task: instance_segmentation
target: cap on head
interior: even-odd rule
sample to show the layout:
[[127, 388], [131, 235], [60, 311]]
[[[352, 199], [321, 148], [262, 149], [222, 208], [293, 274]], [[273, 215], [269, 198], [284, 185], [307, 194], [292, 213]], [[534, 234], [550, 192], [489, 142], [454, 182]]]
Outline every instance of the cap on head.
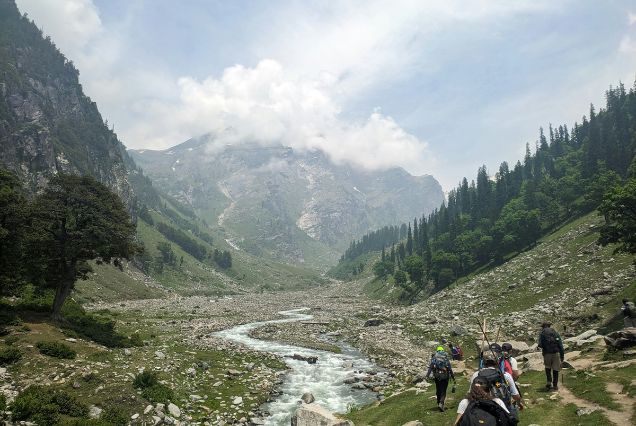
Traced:
[[444, 351], [444, 347], [442, 346], [437, 346], [436, 351], [438, 352], [442, 352]]
[[543, 328], [551, 327], [552, 323], [547, 321], [544, 321], [541, 326]]
[[508, 352], [512, 351], [513, 348], [511, 344], [509, 343], [504, 343], [501, 345], [501, 349], [506, 352]]
[[626, 304], [628, 301], [628, 299], [623, 299], [622, 302], [624, 304]]

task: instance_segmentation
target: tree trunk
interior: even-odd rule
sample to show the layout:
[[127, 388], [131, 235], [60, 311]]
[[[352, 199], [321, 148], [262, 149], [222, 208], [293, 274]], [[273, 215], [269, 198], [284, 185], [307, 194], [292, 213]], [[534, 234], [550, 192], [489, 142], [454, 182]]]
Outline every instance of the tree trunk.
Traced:
[[62, 307], [66, 299], [69, 295], [72, 289], [73, 285], [73, 281], [64, 281], [57, 287], [53, 304], [52, 313], [52, 317], [53, 321], [57, 322], [61, 322], [63, 318], [61, 312]]

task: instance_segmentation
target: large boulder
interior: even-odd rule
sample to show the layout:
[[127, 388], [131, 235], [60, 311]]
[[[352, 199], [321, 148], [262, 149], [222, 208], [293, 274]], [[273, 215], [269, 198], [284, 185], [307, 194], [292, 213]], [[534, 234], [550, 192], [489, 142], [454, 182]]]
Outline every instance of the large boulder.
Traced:
[[465, 328], [459, 325], [456, 325], [452, 327], [451, 331], [451, 335], [456, 336], [463, 336], [469, 334], [469, 331]]
[[339, 419], [323, 407], [315, 403], [304, 404], [296, 410], [296, 412], [291, 420], [291, 426], [353, 426], [352, 422], [345, 420]]
[[307, 392], [302, 395], [301, 400], [306, 404], [310, 404], [314, 402], [315, 400], [315, 398], [313, 394], [309, 392]]
[[522, 369], [526, 371], [544, 371], [543, 356], [541, 352], [533, 352], [522, 355], [518, 361], [521, 361], [522, 365]]
[[364, 327], [377, 326], [378, 326], [384, 323], [385, 322], [381, 319], [373, 318], [375, 319], [369, 319], [364, 323]]
[[314, 364], [318, 361], [318, 357], [316, 356], [306, 356], [299, 354], [294, 354], [294, 355], [290, 357], [295, 360], [304, 361], [310, 364]]
[[625, 328], [619, 331], [614, 332], [604, 337], [605, 343], [609, 346], [611, 346], [617, 349], [622, 349], [633, 346], [636, 346], [636, 327], [631, 327], [629, 328]]

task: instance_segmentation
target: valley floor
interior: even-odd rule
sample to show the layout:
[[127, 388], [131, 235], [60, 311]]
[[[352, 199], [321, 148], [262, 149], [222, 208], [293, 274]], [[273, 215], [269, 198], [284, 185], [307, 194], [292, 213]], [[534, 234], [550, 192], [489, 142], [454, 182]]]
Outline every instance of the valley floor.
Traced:
[[[636, 424], [636, 351], [608, 351], [599, 334], [621, 326], [617, 315], [621, 297], [633, 298], [636, 292], [636, 273], [631, 256], [615, 255], [609, 249], [594, 245], [596, 219], [589, 217], [573, 223], [542, 241], [537, 247], [492, 270], [444, 290], [413, 306], [398, 306], [382, 298], [374, 299], [372, 290], [385, 285], [368, 279], [349, 283], [337, 282], [311, 290], [216, 297], [182, 297], [170, 292], [165, 298], [96, 303], [87, 308], [116, 321], [118, 332], [138, 334], [143, 345], [125, 349], [110, 349], [71, 335], [40, 318], [27, 316], [6, 327], [10, 334], [0, 339], [0, 351], [12, 346], [24, 352], [20, 361], [1, 368], [2, 392], [9, 400], [30, 384], [48, 385], [65, 390], [90, 405], [94, 412], [116, 406], [137, 424], [153, 424], [156, 417], [176, 418], [183, 424], [247, 424], [253, 419], [258, 425], [261, 404], [274, 395], [285, 374], [284, 360], [271, 355], [259, 353], [215, 337], [213, 333], [239, 324], [279, 318], [278, 312], [306, 306], [315, 318], [303, 322], [269, 325], [254, 332], [256, 337], [338, 352], [338, 340], [345, 341], [362, 350], [375, 364], [388, 370], [393, 380], [377, 388], [380, 402], [368, 407], [352, 407], [348, 413], [340, 413], [359, 425], [400, 425], [417, 419], [426, 425], [452, 425], [456, 406], [468, 389], [467, 377], [475, 370], [481, 319], [486, 318], [490, 339], [510, 342], [523, 352], [517, 357], [525, 371], [520, 380], [527, 407], [521, 414], [521, 425], [591, 425]], [[458, 377], [456, 393], [449, 395], [446, 413], [436, 411], [433, 386], [426, 382], [414, 383], [416, 377], [426, 372], [431, 351], [443, 337], [463, 346], [466, 360], [453, 365]], [[565, 372], [559, 393], [546, 393], [540, 353], [533, 350], [540, 322], [550, 318], [567, 342], [566, 360], [572, 365]], [[151, 403], [132, 384], [134, 376], [145, 369], [157, 372], [161, 382], [172, 389], [179, 416]], [[79, 353], [74, 361], [51, 358], [38, 353], [35, 343], [39, 341], [63, 341]]]

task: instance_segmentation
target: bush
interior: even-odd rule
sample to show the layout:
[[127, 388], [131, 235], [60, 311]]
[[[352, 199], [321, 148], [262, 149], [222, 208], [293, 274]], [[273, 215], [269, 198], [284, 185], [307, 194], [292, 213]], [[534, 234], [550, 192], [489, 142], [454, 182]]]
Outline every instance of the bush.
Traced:
[[58, 424], [60, 413], [71, 417], [86, 417], [88, 413], [88, 406], [80, 402], [70, 394], [63, 390], [40, 386], [31, 386], [17, 396], [11, 407], [13, 414], [13, 420], [30, 420], [42, 426], [46, 426]]
[[22, 356], [20, 349], [9, 347], [4, 349], [0, 350], [0, 366], [8, 365], [16, 362], [20, 360]]
[[137, 338], [132, 339], [120, 334], [115, 331], [115, 322], [107, 318], [86, 313], [78, 304], [75, 308], [63, 312], [66, 322], [63, 326], [64, 330], [69, 330], [74, 332], [81, 336], [94, 341], [110, 348], [128, 347], [141, 345], [141, 340]]
[[2, 411], [6, 410], [7, 405], [6, 402], [6, 398], [4, 394], [0, 394], [0, 411]]
[[17, 342], [19, 339], [20, 338], [16, 335], [12, 335], [5, 338], [4, 341], [6, 345], [10, 346]]
[[142, 397], [154, 403], [162, 403], [166, 404], [170, 401], [174, 400], [174, 394], [172, 390], [168, 386], [158, 383], [146, 388], [142, 390]]
[[158, 378], [155, 372], [148, 371], [144, 371], [136, 375], [133, 381], [133, 386], [136, 388], [145, 389], [158, 384]]
[[106, 406], [101, 415], [101, 420], [107, 424], [115, 426], [124, 426], [128, 425], [129, 416], [121, 408], [114, 406]]
[[49, 342], [41, 341], [36, 343], [37, 348], [42, 354], [57, 358], [64, 359], [74, 359], [76, 356], [76, 352], [67, 345], [63, 343], [59, 342]]

